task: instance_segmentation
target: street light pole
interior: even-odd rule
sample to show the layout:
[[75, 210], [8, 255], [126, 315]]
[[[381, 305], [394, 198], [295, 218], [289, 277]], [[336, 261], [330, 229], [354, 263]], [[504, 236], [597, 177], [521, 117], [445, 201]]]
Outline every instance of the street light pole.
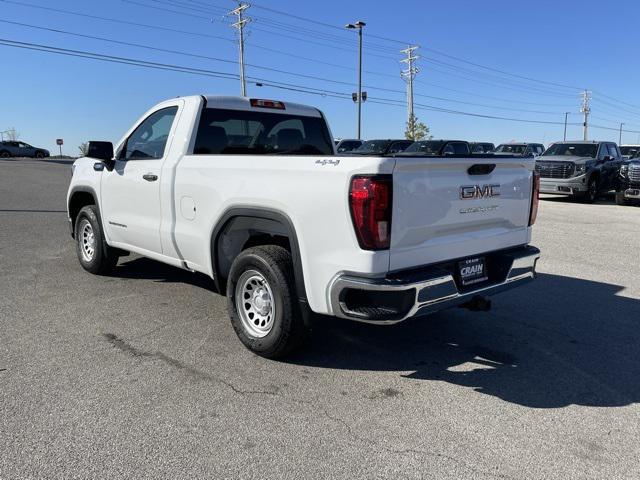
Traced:
[[622, 142], [622, 131], [624, 123], [620, 123], [619, 140], [618, 144], [619, 146]]
[[363, 99], [362, 93], [362, 58], [363, 38], [363, 34], [362, 30], [366, 23], [358, 20], [355, 24], [347, 24], [344, 28], [351, 29], [357, 29], [358, 31], [359, 44], [358, 67], [358, 89], [356, 101], [357, 101], [357, 139], [360, 140], [361, 136], [362, 103]]
[[566, 141], [567, 131], [567, 122], [568, 116], [570, 112], [565, 112], [564, 130], [564, 135], [563, 140]]

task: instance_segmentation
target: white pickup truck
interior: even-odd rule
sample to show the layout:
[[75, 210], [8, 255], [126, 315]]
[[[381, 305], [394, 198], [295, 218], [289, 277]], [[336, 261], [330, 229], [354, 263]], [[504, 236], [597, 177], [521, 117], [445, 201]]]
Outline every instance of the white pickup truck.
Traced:
[[486, 296], [533, 280], [539, 250], [529, 244], [538, 206], [538, 182], [533, 158], [483, 155], [465, 156], [337, 156], [325, 117], [317, 108], [278, 101], [218, 96], [191, 96], [164, 101], [146, 112], [115, 147], [109, 142], [90, 142], [88, 155], [75, 161], [67, 199], [69, 223], [80, 263], [87, 271], [98, 274], [110, 273], [121, 256], [133, 252], [187, 270], [201, 272], [213, 278], [219, 293], [227, 295], [231, 323], [244, 345], [261, 356], [278, 358], [302, 342], [314, 313], [379, 324], [389, 324], [454, 306], [487, 307]]

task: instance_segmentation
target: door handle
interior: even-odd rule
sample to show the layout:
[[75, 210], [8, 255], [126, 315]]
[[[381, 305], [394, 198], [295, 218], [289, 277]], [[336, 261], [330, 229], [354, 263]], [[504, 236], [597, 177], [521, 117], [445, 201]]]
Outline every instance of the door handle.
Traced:
[[157, 180], [158, 178], [158, 176], [154, 174], [148, 173], [150, 174], [144, 174], [142, 178], [147, 181], [152, 182]]

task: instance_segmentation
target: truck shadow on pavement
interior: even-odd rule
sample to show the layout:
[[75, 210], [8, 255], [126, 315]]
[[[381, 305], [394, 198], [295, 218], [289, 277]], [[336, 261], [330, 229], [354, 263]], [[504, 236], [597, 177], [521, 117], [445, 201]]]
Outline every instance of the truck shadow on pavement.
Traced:
[[[604, 407], [624, 406], [640, 402], [640, 300], [622, 296], [624, 287], [557, 275], [541, 274], [534, 283], [494, 297], [492, 312], [485, 313], [454, 309], [423, 318], [413, 319], [395, 326], [377, 326], [326, 317], [316, 319], [311, 340], [297, 353], [285, 360], [290, 364], [330, 369], [393, 372], [410, 381], [438, 381], [471, 388], [480, 393], [497, 397], [505, 401], [535, 408], [556, 408], [572, 405]], [[194, 274], [143, 257], [122, 258], [114, 277], [186, 284], [215, 292], [214, 282], [206, 275]]]
[[200, 273], [194, 273], [175, 267], [168, 265], [143, 257], [131, 255], [120, 259], [119, 263], [113, 275], [115, 278], [132, 279], [143, 279], [166, 283], [182, 283], [190, 285], [217, 293], [214, 281], [209, 277]]
[[312, 340], [308, 346], [289, 361], [295, 364], [324, 368], [397, 372], [404, 378], [445, 382], [471, 388], [480, 393], [495, 396], [505, 401], [535, 408], [556, 408], [571, 405], [608, 407], [629, 405], [640, 401], [640, 300], [619, 296], [624, 287], [542, 273], [534, 283], [495, 297], [493, 311], [486, 313], [474, 313], [459, 309], [444, 311], [430, 317], [415, 319], [393, 327], [359, 324], [331, 318], [323, 318], [316, 322]]

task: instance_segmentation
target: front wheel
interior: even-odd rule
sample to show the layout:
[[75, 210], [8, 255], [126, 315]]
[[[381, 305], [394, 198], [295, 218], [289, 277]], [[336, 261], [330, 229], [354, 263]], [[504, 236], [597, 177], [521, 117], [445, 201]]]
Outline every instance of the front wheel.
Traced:
[[35, 158], [40, 159], [44, 158], [44, 153], [42, 152], [36, 152], [35, 154]]
[[0, 151], [0, 158], [10, 158], [11, 156], [10, 152], [5, 150], [4, 151]]
[[106, 274], [113, 270], [118, 260], [117, 252], [106, 244], [98, 216], [97, 208], [93, 205], [82, 207], [76, 218], [75, 230], [76, 250], [79, 261], [83, 268], [93, 274]]
[[268, 358], [276, 358], [284, 356], [300, 345], [306, 333], [296, 295], [291, 254], [282, 247], [271, 245], [250, 248], [242, 252], [233, 262], [227, 283], [227, 303], [232, 325], [241, 342], [250, 350], [259, 355]]
[[582, 201], [589, 204], [593, 203], [597, 200], [599, 189], [599, 185], [597, 177], [592, 177], [588, 183], [587, 190], [582, 196]]
[[615, 201], [617, 205], [622, 206], [627, 206], [629, 205], [629, 201], [624, 197], [624, 193], [616, 193], [615, 196]]

